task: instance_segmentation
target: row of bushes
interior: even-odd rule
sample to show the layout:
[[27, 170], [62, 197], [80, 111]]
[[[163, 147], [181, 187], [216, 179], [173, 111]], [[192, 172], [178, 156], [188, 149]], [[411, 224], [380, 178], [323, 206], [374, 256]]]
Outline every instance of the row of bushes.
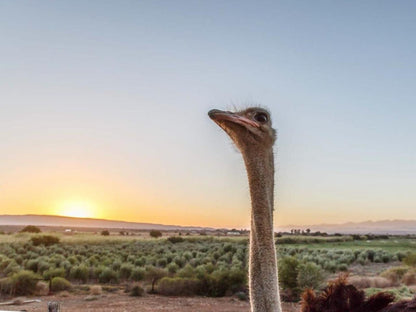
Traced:
[[[166, 276], [183, 279], [198, 279], [198, 287], [193, 288], [192, 292], [213, 296], [223, 296], [225, 293], [244, 288], [246, 284], [246, 244], [233, 244], [227, 241], [222, 241], [206, 239], [202, 244], [196, 241], [184, 241], [180, 236], [175, 239], [152, 241], [131, 241], [115, 244], [111, 242], [78, 245], [55, 242], [46, 235], [32, 237], [28, 243], [0, 244], [0, 276], [7, 277], [6, 285], [12, 277], [24, 271], [29, 271], [36, 275], [37, 280], [42, 279], [64, 278], [74, 283], [118, 283], [122, 281], [128, 281], [135, 282], [144, 280], [154, 282]], [[10, 288], [4, 287], [3, 292], [9, 292]]]
[[[155, 241], [151, 240], [121, 241], [102, 240], [94, 243], [75, 244], [59, 242], [49, 235], [33, 236], [29, 241], [6, 244], [0, 244], [0, 276], [9, 278], [24, 270], [31, 271], [43, 279], [64, 278], [74, 283], [117, 283], [121, 281], [135, 282], [144, 280], [152, 282], [155, 286], [159, 280], [166, 277], [165, 281], [158, 282], [161, 289], [171, 289], [170, 285], [176, 285], [177, 292], [186, 292], [189, 285], [193, 293], [214, 296], [221, 296], [230, 292], [240, 291], [246, 287], [247, 265], [247, 239], [226, 240], [209, 237], [204, 238], [198, 237], [172, 237]], [[412, 256], [402, 252], [393, 253], [370, 249], [362, 250], [340, 249], [336, 250], [327, 248], [315, 249], [283, 246], [278, 248], [278, 255], [289, 255], [280, 257], [279, 266], [282, 287], [296, 294], [305, 287], [317, 287], [326, 272], [346, 271], [352, 263], [388, 262], [396, 260], [412, 262]]]
[[347, 270], [348, 266], [354, 263], [365, 265], [371, 263], [389, 263], [395, 261], [403, 261], [409, 254], [403, 251], [391, 252], [379, 249], [374, 250], [370, 249], [355, 250], [349, 249], [332, 249], [326, 248], [316, 249], [312, 249], [305, 247], [281, 247], [277, 250], [279, 254], [294, 256], [306, 261], [314, 262], [326, 270], [332, 272]]
[[281, 236], [283, 237], [278, 237], [276, 240], [276, 244], [282, 245], [283, 244], [298, 244], [319, 243], [327, 243], [342, 242], [353, 241], [353, 240], [352, 236], [336, 236], [324, 237], [304, 236]]
[[[0, 279], [0, 292], [4, 294], [13, 295], [30, 295], [35, 294], [37, 289], [42, 282], [41, 281], [43, 280], [41, 276], [31, 271], [26, 270], [22, 270], [7, 277]], [[64, 278], [60, 277], [55, 277], [51, 279], [50, 287], [52, 291], [58, 291], [67, 290], [71, 288], [71, 283]]]
[[289, 301], [297, 301], [301, 292], [306, 288], [310, 288], [315, 289], [319, 288], [325, 279], [326, 275], [320, 266], [312, 262], [300, 261], [297, 257], [290, 256], [282, 258], [278, 263], [279, 281], [280, 286], [283, 291], [282, 295], [284, 300]]
[[[222, 296], [244, 290], [246, 286], [246, 273], [238, 270], [224, 271], [215, 271], [210, 274], [205, 274], [202, 272], [193, 276], [185, 274], [175, 277], [169, 276], [166, 271], [156, 268], [149, 268], [146, 275], [147, 280], [151, 282], [152, 286], [151, 292], [155, 292], [166, 295], [203, 295], [215, 297]], [[7, 277], [0, 279], [0, 292], [4, 294], [13, 295], [30, 295], [35, 294], [37, 288], [43, 279], [40, 275], [28, 270], [22, 270]], [[71, 288], [71, 283], [63, 277], [56, 276], [51, 279], [51, 291], [58, 291], [67, 290]], [[111, 279], [112, 275], [107, 278]], [[157, 286], [154, 290], [155, 285]]]

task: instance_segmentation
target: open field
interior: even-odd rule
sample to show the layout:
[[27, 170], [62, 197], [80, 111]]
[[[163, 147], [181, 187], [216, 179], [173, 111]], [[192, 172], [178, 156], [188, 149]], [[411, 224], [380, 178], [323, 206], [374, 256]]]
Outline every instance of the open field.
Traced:
[[[52, 296], [44, 297], [45, 301], [38, 303], [33, 303], [22, 306], [7, 306], [8, 310], [16, 311], [23, 308], [33, 312], [43, 312], [47, 311], [47, 301], [59, 301], [63, 311], [107, 312], [134, 312], [138, 311], [147, 312], [163, 312], [170, 311], [193, 312], [197, 311], [200, 312], [249, 312], [250, 309], [248, 301], [241, 301], [233, 297], [212, 298], [200, 297], [169, 297], [153, 295], [137, 298], [130, 297], [122, 294], [109, 294], [92, 301], [85, 301], [85, 295], [71, 295], [66, 297], [58, 296]], [[298, 304], [292, 303], [283, 303], [283, 312], [298, 312], [299, 308]]]
[[[27, 295], [42, 298], [43, 303], [30, 303], [30, 311], [45, 311], [45, 301], [58, 300], [69, 311], [78, 311], [81, 306], [88, 311], [135, 311], [134, 306], [139, 304], [143, 311], [248, 311], [247, 290], [248, 237], [176, 236], [173, 232], [156, 239], [145, 233], [134, 236], [125, 236], [115, 232], [108, 236], [89, 233], [66, 234], [50, 232], [37, 234], [19, 233], [8, 235], [0, 235], [0, 289], [4, 299]], [[318, 289], [324, 285], [326, 280], [335, 277], [341, 272], [350, 272], [355, 281], [364, 285], [362, 278], [367, 277], [368, 291], [380, 286], [394, 291], [402, 287], [400, 296], [410, 297], [413, 293], [416, 276], [413, 268], [402, 263], [415, 248], [416, 242], [415, 237], [387, 237], [372, 239], [348, 236], [301, 236], [289, 235], [277, 238], [280, 280], [283, 299], [297, 301], [303, 288], [310, 287]], [[285, 303], [285, 311], [297, 311], [298, 304]], [[42, 241], [35, 240], [46, 235], [58, 238], [54, 242]], [[52, 296], [39, 296], [48, 294], [48, 282], [52, 282]], [[139, 296], [130, 296], [135, 285], [140, 291]], [[23, 280], [28, 286], [23, 289], [17, 286]], [[392, 268], [402, 268], [393, 274], [387, 271]], [[314, 275], [313, 281], [307, 279]]]
[[323, 248], [336, 250], [335, 249], [361, 250], [370, 248], [371, 249], [377, 249], [389, 252], [411, 251], [416, 248], [416, 238], [412, 238], [394, 237], [394, 236], [388, 239], [364, 240], [347, 240], [343, 242], [335, 242], [327, 241], [320, 243], [299, 243], [293, 244], [298, 248], [319, 249]]

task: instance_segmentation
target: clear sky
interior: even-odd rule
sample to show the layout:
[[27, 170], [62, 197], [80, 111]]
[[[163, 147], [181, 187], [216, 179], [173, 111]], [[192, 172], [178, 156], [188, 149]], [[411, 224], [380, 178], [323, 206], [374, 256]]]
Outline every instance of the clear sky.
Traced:
[[240, 156], [227, 137], [206, 115], [210, 108], [228, 109], [258, 103], [269, 108], [279, 134], [277, 149], [276, 225], [325, 223], [388, 219], [416, 219], [416, 39], [416, 1], [73, 1], [5, 1], [0, 1], [0, 214], [59, 214], [169, 224], [239, 227], [249, 226], [249, 194], [244, 167]]

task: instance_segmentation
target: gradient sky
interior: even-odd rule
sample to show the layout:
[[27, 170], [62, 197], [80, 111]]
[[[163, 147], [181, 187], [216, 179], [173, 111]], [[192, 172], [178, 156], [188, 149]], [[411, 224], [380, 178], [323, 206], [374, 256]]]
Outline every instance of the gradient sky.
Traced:
[[416, 95], [416, 1], [73, 1], [13, 1], [0, 1], [0, 214], [71, 214], [71, 209], [84, 211], [87, 216], [112, 219], [170, 224], [239, 227], [249, 226], [249, 194], [243, 162], [228, 138], [206, 115], [210, 108], [228, 109], [259, 103], [271, 109], [274, 125], [278, 128], [276, 225], [329, 223], [389, 219], [416, 219]]

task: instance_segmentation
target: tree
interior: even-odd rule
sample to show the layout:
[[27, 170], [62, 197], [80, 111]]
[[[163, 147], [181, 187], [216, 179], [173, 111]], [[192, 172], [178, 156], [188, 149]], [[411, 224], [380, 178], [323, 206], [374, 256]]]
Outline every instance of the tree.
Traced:
[[185, 240], [181, 237], [177, 236], [170, 236], [172, 237], [168, 237], [167, 240], [172, 243], [173, 243], [173, 244], [182, 242]]
[[157, 281], [164, 277], [168, 275], [168, 273], [166, 270], [152, 266], [146, 268], [145, 278], [152, 281], [151, 293], [153, 293], [155, 292], [154, 287]]
[[151, 230], [149, 233], [150, 236], [154, 238], [158, 238], [162, 236], [162, 232], [158, 230]]
[[40, 228], [37, 227], [32, 225], [29, 225], [25, 227], [19, 232], [37, 233], [40, 233], [41, 232]]
[[110, 234], [108, 230], [103, 230], [101, 233], [101, 235], [105, 236], [109, 236]]
[[59, 237], [58, 237], [51, 235], [39, 235], [31, 238], [31, 240], [34, 246], [42, 245], [46, 246], [50, 246], [59, 243], [60, 240]]

